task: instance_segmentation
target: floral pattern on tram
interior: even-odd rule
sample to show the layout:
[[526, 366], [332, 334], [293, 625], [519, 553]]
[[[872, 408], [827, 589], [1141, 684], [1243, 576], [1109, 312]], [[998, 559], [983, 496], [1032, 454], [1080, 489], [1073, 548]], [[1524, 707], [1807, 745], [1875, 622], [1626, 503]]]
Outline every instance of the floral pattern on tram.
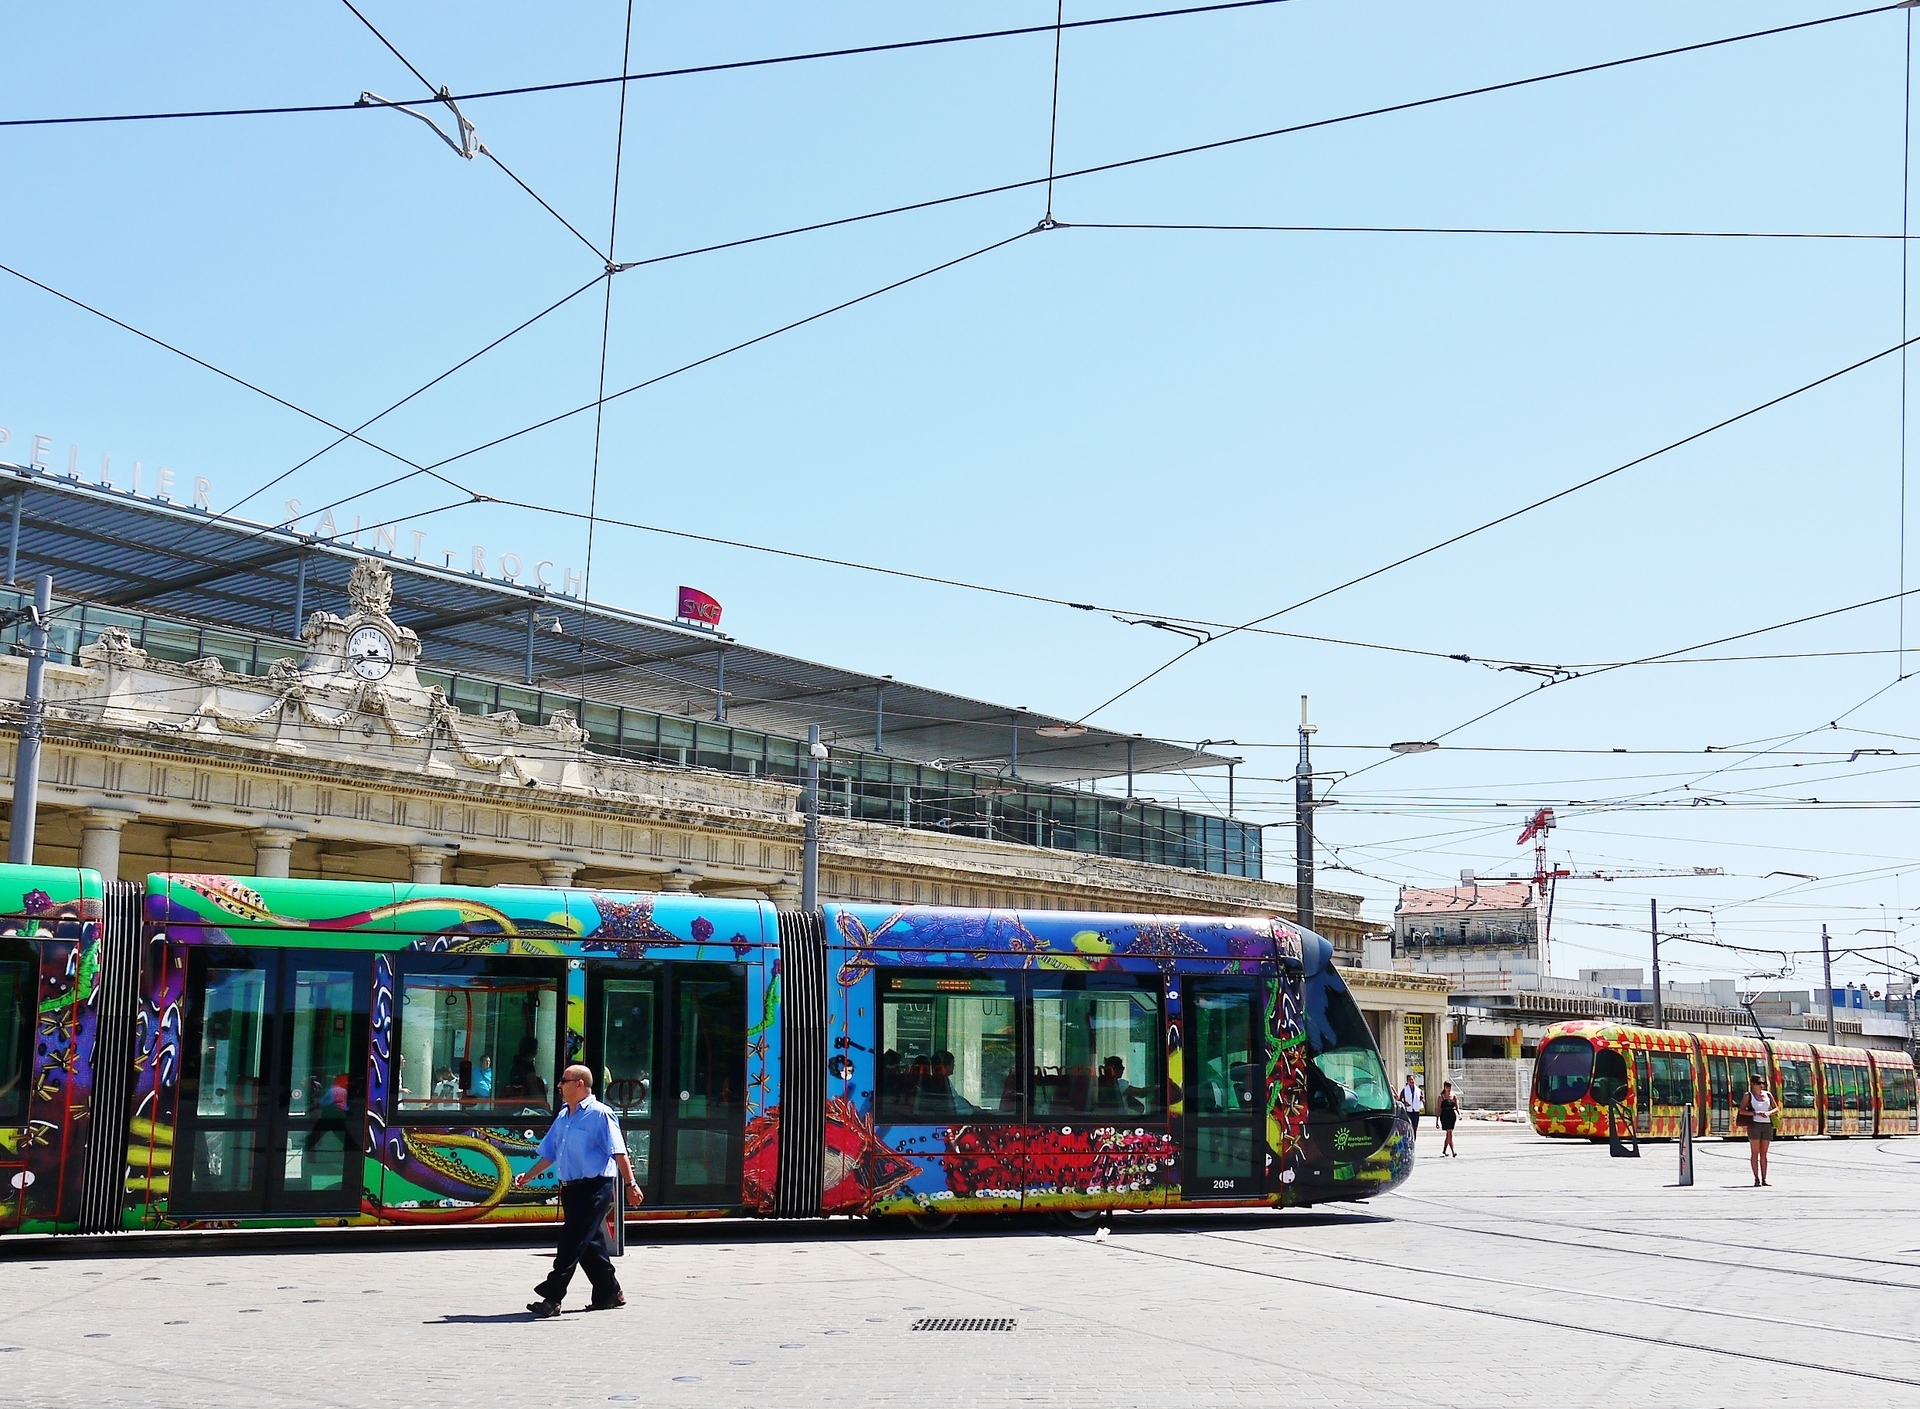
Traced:
[[10, 955], [8, 982], [21, 985], [15, 999], [31, 1027], [24, 1066], [4, 1072], [12, 1115], [0, 1128], [0, 1231], [54, 1231], [74, 1227], [78, 1221], [93, 1093], [91, 1054], [98, 1020], [97, 993], [104, 892], [97, 872], [59, 867], [8, 867], [5, 892], [0, 894], [0, 939], [35, 940], [33, 948]]

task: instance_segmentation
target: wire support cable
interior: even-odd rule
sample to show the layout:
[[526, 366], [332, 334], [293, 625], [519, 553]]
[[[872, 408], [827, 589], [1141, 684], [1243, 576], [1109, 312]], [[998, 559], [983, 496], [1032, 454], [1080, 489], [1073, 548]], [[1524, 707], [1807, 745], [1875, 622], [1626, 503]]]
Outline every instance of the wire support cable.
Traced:
[[[898, 41], [633, 73], [623, 72], [617, 75], [447, 95], [457, 102], [535, 95], [604, 86], [756, 69], [806, 62], [913, 50], [1055, 32], [1057, 25], [1048, 24], [972, 32], [917, 40]], [[0, 127], [57, 126], [256, 116], [295, 115], [360, 111], [365, 106], [354, 102], [263, 107], [188, 110], [0, 120]], [[1067, 23], [1069, 29], [1104, 27], [1145, 21], [1268, 7], [1291, 0], [1229, 0], [1219, 3], [1110, 16]], [[407, 101], [439, 102], [440, 93], [430, 92], [426, 97]]]

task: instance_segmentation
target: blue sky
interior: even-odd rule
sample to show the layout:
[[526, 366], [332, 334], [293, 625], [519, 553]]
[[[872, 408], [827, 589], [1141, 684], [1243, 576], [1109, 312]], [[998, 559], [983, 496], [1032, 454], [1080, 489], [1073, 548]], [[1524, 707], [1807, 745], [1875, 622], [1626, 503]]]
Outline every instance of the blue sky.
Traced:
[[[612, 516], [1062, 597], [1219, 621], [1246, 621], [1644, 454], [1900, 341], [1898, 242], [1102, 230], [1092, 223], [1238, 223], [1899, 232], [1906, 15], [1887, 13], [1058, 184], [1048, 230], [610, 404], [603, 425], [598, 507]], [[1556, 852], [1579, 868], [1722, 866], [1724, 879], [1568, 883], [1556, 921], [1556, 970], [1640, 960], [1647, 896], [1705, 909], [1682, 922], [1731, 942], [1787, 949], [1904, 921], [1920, 868], [1910, 810], [1915, 685], [1897, 685], [1825, 729], [1898, 675], [1891, 604], [1705, 653], [1794, 653], [1796, 659], [1634, 667], [1554, 686], [1454, 735], [1451, 745], [1338, 783], [1321, 822], [1325, 885], [1362, 891], [1385, 920], [1395, 888], [1526, 866], [1512, 840], [1532, 805], [1557, 804]], [[0, 131], [5, 263], [332, 419], [354, 424], [596, 276], [596, 256], [485, 159], [466, 163], [403, 114], [362, 112]], [[1273, 624], [1303, 633], [1546, 665], [1627, 661], [1898, 591], [1901, 368], [1895, 357]], [[617, 258], [628, 261], [1046, 174], [1053, 43], [1045, 35], [630, 84]], [[1445, 6], [1291, 3], [1068, 32], [1062, 46], [1057, 162], [1065, 170], [1836, 13], [1813, 5]], [[594, 597], [665, 614], [681, 581], [721, 598], [729, 631], [755, 644], [1070, 716], [1089, 710], [1175, 652], [1176, 637], [1094, 616], [602, 527], [595, 540]], [[17, 8], [7, 19], [5, 117], [415, 97], [419, 85], [343, 5]], [[220, 509], [333, 439], [316, 425], [13, 280], [0, 278], [0, 427], [67, 447], [210, 479]], [[1435, 738], [1542, 678], [1399, 653], [1244, 635], [1208, 647], [1097, 716], [1106, 725], [1170, 738], [1238, 738], [1243, 808], [1264, 821], [1290, 816], [1289, 748], [1300, 694], [1311, 695], [1324, 767], [1358, 772], [1394, 740]], [[627, 271], [615, 279], [607, 385], [621, 388], [1034, 227], [1045, 194], [1031, 189]], [[595, 288], [368, 432], [401, 456], [434, 462], [593, 399], [602, 297]], [[373, 5], [361, 8], [428, 78], [461, 92], [617, 73], [625, 6]], [[641, 71], [1052, 21], [1052, 6], [1021, 4], [635, 6], [632, 69]], [[597, 244], [607, 237], [617, 88], [467, 103], [482, 142]], [[590, 493], [593, 417], [579, 416], [444, 467], [470, 489], [581, 511]], [[492, 506], [416, 519], [429, 550], [585, 562], [579, 523]], [[328, 454], [243, 512], [269, 517], [363, 491], [405, 468], [353, 445]], [[1677, 942], [1664, 957], [1675, 977], [1742, 976], [1779, 962]], [[347, 505], [370, 520], [432, 509], [455, 496], [416, 480]], [[1759, 740], [1778, 753], [1736, 761], [1684, 755], [1515, 753], [1530, 749], [1698, 750]], [[1219, 778], [1155, 779], [1158, 797], [1222, 796]], [[1269, 834], [1269, 874], [1291, 874], [1286, 828]], [[1068, 20], [1124, 12], [1069, 2]]]

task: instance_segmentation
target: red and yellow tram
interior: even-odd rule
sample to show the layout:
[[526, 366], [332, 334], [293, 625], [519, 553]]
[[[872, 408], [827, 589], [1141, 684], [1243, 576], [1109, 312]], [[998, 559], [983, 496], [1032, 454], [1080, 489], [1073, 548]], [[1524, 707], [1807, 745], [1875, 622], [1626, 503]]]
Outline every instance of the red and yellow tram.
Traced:
[[1531, 1105], [1533, 1126], [1541, 1135], [1604, 1139], [1610, 1134], [1609, 1106], [1595, 1093], [1620, 1093], [1619, 1110], [1640, 1139], [1677, 1139], [1683, 1110], [1693, 1109], [1696, 1136], [1742, 1138], [1735, 1114], [1752, 1075], [1761, 1075], [1780, 1102], [1776, 1138], [1910, 1135], [1920, 1133], [1913, 1059], [1905, 1053], [1640, 1028], [1616, 1023], [1573, 1021], [1549, 1027], [1536, 1058]]

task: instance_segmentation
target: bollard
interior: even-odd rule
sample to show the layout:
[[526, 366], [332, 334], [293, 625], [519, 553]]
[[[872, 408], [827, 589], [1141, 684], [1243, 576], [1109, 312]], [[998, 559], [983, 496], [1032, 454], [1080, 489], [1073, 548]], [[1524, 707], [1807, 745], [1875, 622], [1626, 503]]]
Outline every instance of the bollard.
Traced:
[[1690, 1187], [1694, 1185], [1693, 1122], [1692, 1106], [1688, 1105], [1682, 1109], [1678, 1142], [1678, 1187]]

